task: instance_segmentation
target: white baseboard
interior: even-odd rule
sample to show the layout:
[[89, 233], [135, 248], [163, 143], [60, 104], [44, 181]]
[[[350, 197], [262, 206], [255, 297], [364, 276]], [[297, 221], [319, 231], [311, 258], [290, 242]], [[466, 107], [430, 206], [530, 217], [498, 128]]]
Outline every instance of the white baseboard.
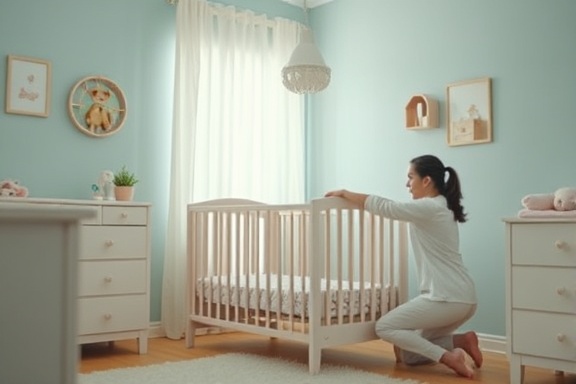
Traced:
[[487, 334], [478, 334], [480, 348], [484, 351], [499, 353], [506, 354], [506, 337], [502, 336], [493, 335]]
[[162, 326], [161, 322], [157, 321], [158, 322], [151, 322], [149, 326], [149, 338], [153, 338], [166, 337], [166, 335], [163, 327]]

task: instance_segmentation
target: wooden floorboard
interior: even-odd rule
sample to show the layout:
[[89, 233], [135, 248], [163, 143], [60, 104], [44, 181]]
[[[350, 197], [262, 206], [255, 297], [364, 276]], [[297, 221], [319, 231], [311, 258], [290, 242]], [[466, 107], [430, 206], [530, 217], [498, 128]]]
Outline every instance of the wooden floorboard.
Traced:
[[[183, 340], [173, 340], [165, 338], [154, 338], [149, 340], [148, 354], [139, 355], [136, 340], [118, 341], [112, 344], [104, 343], [85, 345], [82, 348], [79, 371], [85, 373], [118, 368], [149, 365], [173, 361], [188, 360], [234, 352], [239, 353], [249, 353], [298, 361], [307, 364], [307, 346], [301, 343], [235, 332], [196, 337], [196, 347], [187, 349]], [[393, 352], [390, 345], [382, 341], [373, 341], [353, 345], [322, 350], [322, 364], [346, 365], [359, 369], [404, 379], [413, 379], [432, 384], [448, 384], [468, 382], [491, 384], [509, 384], [508, 362], [504, 354], [484, 352], [484, 366], [476, 372], [474, 379], [470, 380], [459, 377], [443, 366], [438, 364], [414, 367], [408, 367], [402, 364], [395, 364]], [[550, 370], [526, 367], [524, 384], [576, 384], [576, 375], [557, 376]]]

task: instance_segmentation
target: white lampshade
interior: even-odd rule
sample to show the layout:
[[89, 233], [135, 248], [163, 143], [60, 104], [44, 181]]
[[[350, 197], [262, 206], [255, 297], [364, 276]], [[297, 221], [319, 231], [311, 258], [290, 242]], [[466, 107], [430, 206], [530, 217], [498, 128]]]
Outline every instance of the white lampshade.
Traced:
[[323, 90], [329, 85], [331, 78], [331, 69], [326, 65], [322, 56], [314, 43], [311, 31], [308, 29], [303, 29], [300, 35], [300, 42], [293, 52], [288, 63], [282, 70], [283, 83], [286, 88], [291, 91], [298, 94], [311, 93], [315, 93]]

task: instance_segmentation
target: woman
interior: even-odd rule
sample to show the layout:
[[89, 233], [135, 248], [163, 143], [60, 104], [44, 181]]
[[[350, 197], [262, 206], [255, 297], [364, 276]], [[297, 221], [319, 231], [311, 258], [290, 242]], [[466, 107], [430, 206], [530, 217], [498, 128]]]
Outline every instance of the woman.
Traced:
[[475, 332], [454, 335], [453, 332], [474, 315], [477, 303], [474, 283], [463, 263], [459, 248], [458, 223], [466, 222], [466, 215], [461, 204], [462, 195], [458, 175], [452, 167], [445, 167], [439, 159], [432, 155], [424, 155], [411, 160], [408, 172], [407, 186], [414, 200], [408, 202], [397, 202], [382, 197], [341, 190], [328, 192], [326, 196], [340, 197], [364, 206], [366, 210], [391, 218], [409, 222], [412, 247], [420, 285], [420, 295], [381, 317], [376, 324], [376, 332], [380, 338], [393, 344], [397, 360], [412, 365], [427, 363], [433, 361], [442, 363], [460, 375], [469, 378], [473, 377], [473, 370], [466, 362], [466, 355], [470, 356], [477, 367], [481, 367], [483, 359]]

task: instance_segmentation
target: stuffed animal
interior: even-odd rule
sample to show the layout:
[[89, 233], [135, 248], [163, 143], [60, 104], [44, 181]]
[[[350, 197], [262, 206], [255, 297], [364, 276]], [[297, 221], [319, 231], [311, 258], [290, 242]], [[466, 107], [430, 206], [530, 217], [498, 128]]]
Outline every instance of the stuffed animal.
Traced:
[[530, 194], [525, 196], [522, 200], [522, 204], [526, 209], [533, 210], [550, 210], [563, 211], [576, 210], [576, 187], [565, 187], [557, 189], [554, 193]]
[[96, 132], [98, 128], [106, 132], [112, 127], [112, 116], [109, 109], [106, 107], [106, 103], [111, 96], [110, 91], [98, 88], [92, 88], [87, 91], [91, 96], [93, 103], [85, 114], [85, 120], [90, 132]]
[[568, 187], [564, 187], [557, 190], [554, 194], [554, 209], [558, 211], [567, 211], [576, 210], [576, 188]]
[[1, 181], [0, 182], [0, 196], [5, 197], [28, 197], [28, 190], [26, 187], [19, 185], [18, 181], [15, 181], [6, 179]]

